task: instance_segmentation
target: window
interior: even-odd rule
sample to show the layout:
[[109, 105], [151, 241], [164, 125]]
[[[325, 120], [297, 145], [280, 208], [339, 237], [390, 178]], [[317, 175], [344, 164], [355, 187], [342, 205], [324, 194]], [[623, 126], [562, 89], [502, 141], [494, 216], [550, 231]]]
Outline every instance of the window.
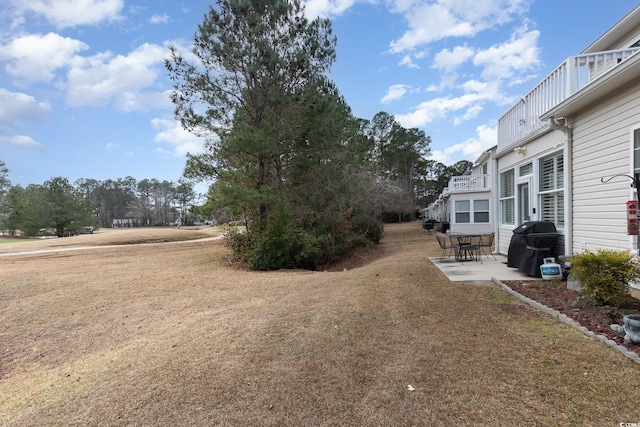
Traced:
[[532, 174], [533, 170], [533, 166], [532, 163], [528, 163], [519, 167], [519, 176], [521, 177], [526, 176]]
[[501, 224], [511, 225], [515, 225], [515, 202], [514, 179], [514, 170], [512, 169], [500, 174], [500, 198], [501, 220]]
[[540, 185], [541, 219], [545, 221], [551, 221], [558, 227], [564, 226], [564, 185], [563, 162], [563, 155], [559, 153], [540, 160]]
[[455, 223], [470, 223], [470, 200], [455, 200]]
[[483, 200], [474, 200], [473, 207], [474, 219], [474, 223], [489, 223], [490, 214], [489, 211], [489, 199]]
[[455, 213], [455, 222], [460, 224], [479, 223], [489, 223], [490, 214], [489, 211], [489, 199], [483, 199], [481, 200], [456, 200], [454, 205]]

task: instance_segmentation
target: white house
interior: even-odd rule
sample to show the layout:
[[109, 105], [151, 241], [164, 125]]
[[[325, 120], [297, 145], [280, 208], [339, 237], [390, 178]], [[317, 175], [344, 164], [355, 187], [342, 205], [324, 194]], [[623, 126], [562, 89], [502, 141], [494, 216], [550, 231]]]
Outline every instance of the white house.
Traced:
[[424, 212], [425, 217], [450, 222], [450, 232], [463, 233], [486, 233], [495, 232], [496, 226], [495, 204], [492, 190], [495, 186], [496, 173], [495, 168], [495, 162], [492, 157], [496, 150], [495, 146], [481, 154], [476, 161], [471, 171], [461, 176], [451, 177], [447, 187], [435, 202], [430, 205]]
[[497, 149], [494, 155], [498, 175], [495, 196], [497, 222], [496, 246], [499, 252], [506, 253], [515, 227], [528, 220], [552, 221], [562, 235], [556, 250], [568, 255], [586, 249], [608, 248], [613, 249], [637, 249], [637, 238], [627, 234], [626, 200], [637, 199], [636, 189], [631, 186], [633, 174], [640, 173], [640, 53], [640, 5], [579, 54], [568, 58], [499, 119]]

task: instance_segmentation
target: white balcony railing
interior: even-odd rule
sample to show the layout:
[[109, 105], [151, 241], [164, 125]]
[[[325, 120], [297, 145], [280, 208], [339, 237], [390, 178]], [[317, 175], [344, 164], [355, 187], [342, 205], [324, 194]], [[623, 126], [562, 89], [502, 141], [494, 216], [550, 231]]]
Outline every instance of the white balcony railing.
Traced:
[[481, 175], [471, 175], [455, 176], [450, 179], [447, 189], [449, 193], [488, 190], [490, 189], [490, 176], [486, 174]]
[[498, 120], [498, 151], [544, 128], [547, 124], [539, 120], [540, 116], [595, 80], [602, 76], [627, 58], [640, 51], [640, 47], [608, 51], [570, 57], [552, 72]]

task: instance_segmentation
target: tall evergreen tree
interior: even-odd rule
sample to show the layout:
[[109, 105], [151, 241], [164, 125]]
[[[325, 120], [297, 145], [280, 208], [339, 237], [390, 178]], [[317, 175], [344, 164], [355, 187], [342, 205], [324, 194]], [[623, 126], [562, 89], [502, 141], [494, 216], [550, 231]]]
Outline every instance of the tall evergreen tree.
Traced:
[[338, 162], [346, 162], [346, 146], [355, 121], [335, 87], [325, 76], [335, 58], [335, 39], [327, 19], [306, 20], [299, 0], [221, 0], [209, 12], [195, 37], [193, 53], [199, 61], [190, 64], [174, 47], [166, 66], [175, 84], [173, 99], [176, 115], [186, 129], [207, 138], [207, 153], [188, 158], [186, 176], [193, 178], [208, 178], [216, 180], [212, 201], [226, 211], [247, 218], [249, 242], [256, 259], [262, 257], [265, 252], [278, 253], [277, 260], [272, 258], [258, 264], [255, 268], [275, 268], [290, 265], [293, 243], [285, 230], [295, 230], [296, 236], [306, 235], [309, 241], [328, 240], [326, 235], [337, 227], [318, 225], [318, 218], [311, 218], [318, 210], [315, 201], [328, 199], [320, 180], [328, 178], [330, 169], [337, 171]]
[[330, 21], [318, 19], [310, 22], [305, 18], [300, 1], [277, 0], [265, 1], [239, 0], [221, 0], [209, 12], [195, 37], [194, 52], [202, 67], [188, 62], [173, 48], [172, 57], [166, 65], [176, 84], [173, 98], [177, 116], [186, 129], [209, 138], [207, 155], [191, 158], [189, 171], [194, 175], [213, 172], [232, 188], [235, 200], [244, 203], [247, 209], [259, 209], [260, 228], [266, 217], [272, 189], [278, 187], [282, 181], [282, 162], [300, 135], [304, 121], [300, 118], [315, 106], [316, 100], [310, 96], [335, 58], [335, 38], [331, 34]]

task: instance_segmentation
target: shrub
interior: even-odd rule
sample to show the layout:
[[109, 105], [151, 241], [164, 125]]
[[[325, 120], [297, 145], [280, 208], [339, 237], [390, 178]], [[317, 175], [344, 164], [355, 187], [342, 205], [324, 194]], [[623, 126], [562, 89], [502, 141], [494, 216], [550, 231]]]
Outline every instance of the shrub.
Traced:
[[239, 232], [236, 228], [232, 228], [225, 233], [224, 237], [223, 244], [227, 247], [232, 251], [234, 261], [241, 261], [246, 262], [246, 258], [252, 247], [252, 243], [250, 238], [248, 234]]
[[574, 255], [569, 258], [572, 267], [570, 272], [582, 282], [582, 292], [597, 305], [605, 305], [618, 306], [629, 293], [629, 283], [638, 277], [639, 267], [638, 259], [629, 250], [623, 251], [598, 249], [597, 252], [587, 251]]
[[331, 264], [344, 257], [349, 256], [359, 247], [365, 247], [379, 242], [383, 234], [384, 226], [375, 216], [362, 213], [356, 214], [349, 210], [342, 215], [328, 216], [318, 216], [306, 222], [298, 220], [291, 214], [281, 208], [276, 210], [270, 215], [265, 228], [261, 230], [250, 228], [245, 234], [232, 230], [225, 235], [225, 244], [232, 250], [234, 261], [244, 262], [249, 269], [266, 271], [287, 268], [301, 268], [315, 270], [321, 266]]
[[384, 233], [384, 224], [373, 216], [363, 213], [354, 215], [352, 219], [352, 224], [353, 230], [356, 235], [354, 238], [361, 237], [362, 241], [361, 245], [366, 245], [368, 242], [379, 243]]

